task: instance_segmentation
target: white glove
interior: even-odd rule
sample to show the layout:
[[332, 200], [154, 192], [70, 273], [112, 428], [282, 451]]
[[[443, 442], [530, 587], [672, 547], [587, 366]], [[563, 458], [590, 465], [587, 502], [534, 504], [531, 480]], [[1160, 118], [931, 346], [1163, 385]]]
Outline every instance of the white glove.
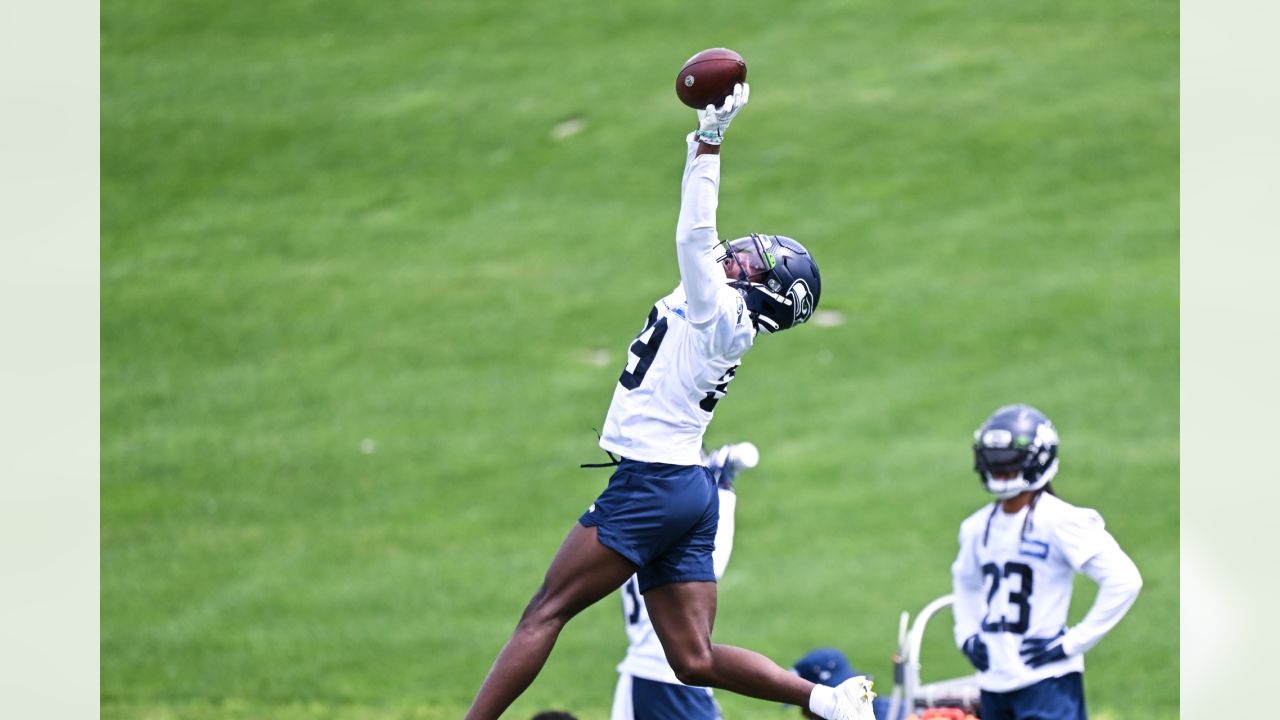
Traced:
[[697, 110], [699, 128], [695, 134], [697, 140], [708, 145], [720, 145], [724, 134], [733, 118], [747, 103], [749, 96], [749, 85], [745, 83], [735, 84], [733, 94], [727, 97], [722, 108], [718, 109], [709, 104], [704, 110]]

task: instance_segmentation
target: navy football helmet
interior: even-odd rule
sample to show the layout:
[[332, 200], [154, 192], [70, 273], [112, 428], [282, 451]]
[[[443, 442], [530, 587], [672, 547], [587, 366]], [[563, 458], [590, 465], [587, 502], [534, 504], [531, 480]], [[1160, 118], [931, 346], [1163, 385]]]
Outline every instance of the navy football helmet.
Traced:
[[742, 293], [753, 322], [760, 333], [779, 332], [808, 321], [816, 310], [821, 290], [821, 281], [816, 263], [801, 244], [787, 236], [754, 234], [726, 243], [726, 251], [719, 259], [733, 279], [730, 283]]
[[[1002, 499], [1009, 499], [1023, 492], [1037, 490], [1045, 486], [1055, 475], [1058, 467], [1059, 437], [1051, 421], [1040, 411], [1029, 405], [1017, 404], [1000, 407], [975, 431], [973, 448], [975, 461], [974, 467], [987, 491]], [[1012, 479], [994, 479], [993, 474], [1008, 475], [1017, 473]]]

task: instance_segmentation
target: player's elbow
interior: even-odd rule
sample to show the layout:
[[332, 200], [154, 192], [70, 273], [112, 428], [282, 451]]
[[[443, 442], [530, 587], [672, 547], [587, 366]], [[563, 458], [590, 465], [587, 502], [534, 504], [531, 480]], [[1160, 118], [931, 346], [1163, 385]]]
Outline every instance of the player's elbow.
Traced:
[[1118, 594], [1126, 596], [1130, 598], [1136, 598], [1143, 586], [1144, 582], [1142, 576], [1135, 566], [1129, 569], [1129, 571], [1109, 579], [1106, 584], [1108, 589]]
[[1129, 577], [1127, 578], [1125, 588], [1130, 594], [1136, 597], [1143, 587], [1144, 580], [1140, 572], [1135, 567]]
[[708, 247], [715, 242], [717, 236], [714, 224], [682, 223], [677, 227], [676, 238], [677, 244], [699, 248]]
[[1125, 569], [1126, 571], [1122, 577], [1126, 588], [1136, 595], [1139, 590], [1143, 587], [1144, 580], [1136, 564], [1126, 556], [1127, 561]]

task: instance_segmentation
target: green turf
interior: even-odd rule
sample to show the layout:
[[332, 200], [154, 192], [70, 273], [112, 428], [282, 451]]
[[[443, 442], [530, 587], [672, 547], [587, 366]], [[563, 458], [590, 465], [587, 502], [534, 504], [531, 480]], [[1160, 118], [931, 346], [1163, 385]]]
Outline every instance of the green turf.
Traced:
[[[741, 480], [738, 545], [721, 593], [717, 636], [788, 663], [816, 644], [838, 644], [887, 691], [898, 614], [947, 591], [958, 522], [986, 499], [969, 469], [969, 432], [997, 404], [1031, 401], [1052, 415], [1064, 438], [1060, 494], [1099, 511], [1144, 572], [1147, 587], [1127, 619], [1089, 655], [1088, 699], [1096, 718], [1176, 717], [1178, 702], [1178, 4], [1171, 2], [750, 2], [700, 7], [686, 3], [338, 2], [215, 3], [127, 0], [102, 6], [102, 698], [104, 718], [459, 718], [565, 532], [608, 476], [585, 469], [627, 346], [652, 302], [677, 281], [672, 242], [684, 135], [693, 121], [671, 92], [678, 64], [701, 47], [727, 44], [748, 58], [753, 95], [724, 146], [720, 230], [729, 237], [760, 229], [799, 237], [823, 265], [822, 309], [843, 313], [843, 326], [805, 328], [759, 342], [719, 407], [707, 442], [751, 439], [763, 448], [762, 465]], [[573, 621], [539, 679], [509, 716], [560, 705], [588, 720], [605, 718], [625, 641], [614, 597]], [[926, 680], [964, 671], [942, 618], [926, 655]], [[727, 718], [793, 718], [794, 710], [720, 694]], [[573, 119], [580, 133], [557, 140], [553, 130]], [[1072, 617], [1088, 606], [1086, 581]]]

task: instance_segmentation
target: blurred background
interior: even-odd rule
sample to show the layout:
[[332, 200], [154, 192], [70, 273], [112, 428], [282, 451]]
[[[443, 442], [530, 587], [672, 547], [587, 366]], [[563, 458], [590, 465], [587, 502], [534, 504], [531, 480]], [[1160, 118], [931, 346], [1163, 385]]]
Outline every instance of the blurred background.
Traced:
[[[988, 500], [971, 469], [971, 431], [999, 404], [1026, 401], [1047, 412], [1062, 434], [1060, 496], [1098, 511], [1144, 573], [1146, 588], [1129, 615], [1088, 657], [1087, 698], [1095, 718], [1178, 716], [1178, 4], [1173, 2], [747, 2], [701, 8], [684, 3], [330, 2], [224, 3], [130, 0], [102, 6], [102, 368], [101, 693], [104, 718], [460, 718], [566, 531], [608, 480], [595, 441], [628, 347], [652, 303], [678, 282], [673, 243], [685, 135], [695, 119], [673, 96], [676, 71], [698, 49], [727, 45], [746, 57], [753, 97], [725, 142], [718, 227], [725, 238], [762, 230], [802, 240], [823, 268], [821, 314], [811, 325], [757, 343], [716, 412], [707, 445], [750, 439], [761, 448], [761, 465], [740, 478], [736, 551], [721, 587], [716, 639], [753, 648], [788, 666], [812, 646], [837, 645], [888, 694], [899, 614], [948, 592], [959, 521]], [[587, 720], [606, 718], [625, 638], [616, 596], [571, 622], [542, 674], [507, 716], [560, 706]], [[967, 672], [944, 616], [926, 641], [925, 680]], [[726, 718], [791, 718], [797, 711], [718, 692]], [[1093, 584], [1079, 584], [1071, 620], [1088, 609]]]

